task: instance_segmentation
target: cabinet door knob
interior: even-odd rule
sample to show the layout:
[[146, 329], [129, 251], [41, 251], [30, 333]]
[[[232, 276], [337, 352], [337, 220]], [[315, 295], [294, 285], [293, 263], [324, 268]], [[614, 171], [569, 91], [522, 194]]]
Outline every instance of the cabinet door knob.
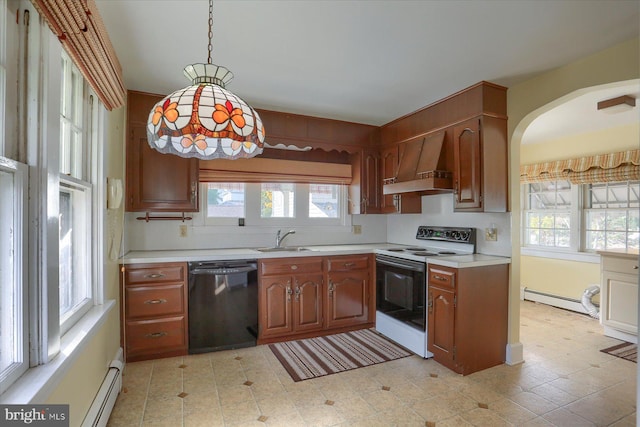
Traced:
[[638, 265], [634, 265], [633, 268], [634, 270], [638, 270], [639, 266], [638, 268]]
[[167, 303], [167, 300], [165, 299], [155, 299], [151, 300], [148, 300], [144, 301], [144, 304], [160, 304]]
[[146, 334], [145, 337], [150, 338], [160, 338], [168, 335], [168, 333], [163, 331], [164, 332], [157, 332]]
[[298, 268], [298, 266], [296, 265], [291, 265], [291, 270], [297, 270]]

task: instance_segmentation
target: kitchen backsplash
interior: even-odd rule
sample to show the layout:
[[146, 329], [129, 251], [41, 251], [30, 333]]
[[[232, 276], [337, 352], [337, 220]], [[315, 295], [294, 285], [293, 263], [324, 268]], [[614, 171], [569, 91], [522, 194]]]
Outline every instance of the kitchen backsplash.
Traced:
[[[274, 246], [276, 231], [294, 229], [296, 233], [287, 237], [284, 245], [297, 246], [343, 244], [360, 244], [384, 242], [412, 245], [418, 244], [415, 237], [418, 225], [477, 227], [477, 252], [495, 255], [511, 256], [510, 213], [453, 213], [453, 199], [451, 194], [422, 197], [422, 214], [362, 215], [351, 215], [351, 225], [343, 227], [312, 227], [298, 226], [294, 227], [278, 226], [270, 227], [258, 226], [215, 226], [193, 225], [198, 223], [197, 217], [192, 221], [153, 221], [147, 222], [136, 219], [140, 213], [126, 213], [125, 218], [125, 252], [133, 250], [164, 250], [263, 247]], [[498, 229], [498, 241], [488, 243], [484, 238], [484, 229], [495, 223]], [[180, 227], [186, 224], [186, 237], [181, 237]], [[353, 231], [354, 226], [360, 226], [361, 233], [356, 235]]]

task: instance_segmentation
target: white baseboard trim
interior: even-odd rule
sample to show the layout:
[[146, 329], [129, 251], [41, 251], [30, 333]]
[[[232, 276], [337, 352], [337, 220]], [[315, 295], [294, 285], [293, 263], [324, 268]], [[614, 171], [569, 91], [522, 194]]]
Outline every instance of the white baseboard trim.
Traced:
[[633, 334], [618, 330], [605, 325], [603, 325], [604, 329], [604, 335], [624, 341], [629, 342], [636, 344], [638, 343], [638, 336]]
[[518, 342], [519, 343], [507, 344], [506, 349], [506, 364], [511, 366], [520, 364], [524, 362], [523, 351], [523, 347], [522, 343]]

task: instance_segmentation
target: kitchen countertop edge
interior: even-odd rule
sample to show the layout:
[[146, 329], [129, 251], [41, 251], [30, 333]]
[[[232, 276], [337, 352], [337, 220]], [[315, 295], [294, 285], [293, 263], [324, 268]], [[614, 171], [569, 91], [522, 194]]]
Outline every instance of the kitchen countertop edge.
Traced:
[[[359, 254], [374, 253], [378, 250], [400, 247], [405, 245], [386, 243], [374, 243], [372, 244], [353, 244], [317, 246], [305, 245], [309, 250], [299, 251], [261, 252], [253, 248], [214, 249], [192, 250], [164, 250], [142, 251], [131, 251], [119, 260], [121, 264], [163, 263], [174, 262], [243, 260], [304, 257]], [[512, 261], [508, 257], [478, 254], [439, 257], [427, 259], [429, 263], [456, 268], [465, 268], [489, 265], [508, 264]]]

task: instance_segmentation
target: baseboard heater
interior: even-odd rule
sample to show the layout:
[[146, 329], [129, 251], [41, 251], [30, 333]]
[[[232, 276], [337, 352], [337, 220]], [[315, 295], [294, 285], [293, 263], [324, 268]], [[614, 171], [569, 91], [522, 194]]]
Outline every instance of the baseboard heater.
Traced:
[[551, 294], [537, 291], [525, 287], [521, 289], [522, 291], [522, 299], [529, 301], [541, 303], [585, 314], [589, 314], [585, 309], [580, 300]]
[[124, 365], [123, 351], [120, 347], [114, 359], [110, 364], [109, 369], [95, 398], [82, 424], [82, 427], [105, 427], [115, 404], [117, 397], [122, 387], [122, 373]]

